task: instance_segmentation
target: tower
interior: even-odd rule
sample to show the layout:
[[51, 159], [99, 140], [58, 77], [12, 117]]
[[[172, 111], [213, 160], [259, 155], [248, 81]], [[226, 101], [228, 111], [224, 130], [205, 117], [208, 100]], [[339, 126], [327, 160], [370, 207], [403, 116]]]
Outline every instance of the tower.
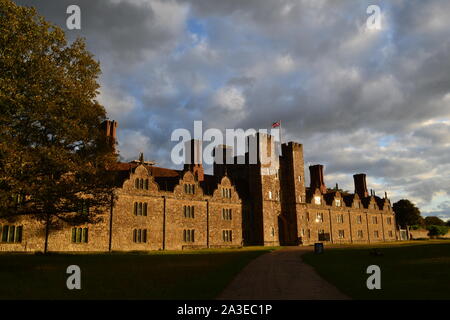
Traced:
[[280, 229], [282, 244], [290, 245], [294, 245], [298, 244], [300, 225], [300, 216], [304, 210], [306, 198], [304, 172], [303, 145], [295, 142], [289, 142], [282, 145], [282, 155], [280, 158], [280, 174], [281, 196], [281, 205], [282, 217]]
[[257, 242], [264, 245], [280, 245], [279, 221], [281, 212], [280, 196], [281, 197], [279, 170], [280, 166], [279, 157], [276, 151], [275, 136], [257, 132], [254, 136], [249, 136], [249, 151], [251, 151], [252, 146], [256, 146], [257, 157], [257, 162], [255, 165], [249, 164], [249, 180], [251, 184], [249, 187], [252, 197], [254, 203], [255, 225], [259, 225], [259, 234], [257, 234]]

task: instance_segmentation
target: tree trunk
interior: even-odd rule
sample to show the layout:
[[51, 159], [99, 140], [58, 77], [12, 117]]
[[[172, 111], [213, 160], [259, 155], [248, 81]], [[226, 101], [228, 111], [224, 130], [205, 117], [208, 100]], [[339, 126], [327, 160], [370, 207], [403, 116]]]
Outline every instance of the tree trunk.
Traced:
[[50, 222], [50, 214], [47, 214], [46, 224], [45, 229], [45, 237], [44, 250], [44, 254], [47, 254], [48, 250], [48, 240], [49, 236]]

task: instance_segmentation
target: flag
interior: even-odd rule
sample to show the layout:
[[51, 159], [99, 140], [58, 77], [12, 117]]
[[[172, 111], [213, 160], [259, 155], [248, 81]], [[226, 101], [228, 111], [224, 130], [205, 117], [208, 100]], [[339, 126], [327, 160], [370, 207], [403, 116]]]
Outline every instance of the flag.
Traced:
[[278, 122], [274, 122], [272, 125], [272, 128], [275, 128], [280, 126], [280, 122], [282, 121], [276, 121]]

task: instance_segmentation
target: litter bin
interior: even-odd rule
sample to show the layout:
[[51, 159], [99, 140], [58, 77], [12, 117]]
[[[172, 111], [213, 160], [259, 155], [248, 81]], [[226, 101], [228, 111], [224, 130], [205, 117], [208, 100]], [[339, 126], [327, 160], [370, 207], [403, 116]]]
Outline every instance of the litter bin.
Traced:
[[324, 248], [323, 243], [315, 243], [314, 246], [314, 253], [317, 254], [322, 254], [324, 250]]

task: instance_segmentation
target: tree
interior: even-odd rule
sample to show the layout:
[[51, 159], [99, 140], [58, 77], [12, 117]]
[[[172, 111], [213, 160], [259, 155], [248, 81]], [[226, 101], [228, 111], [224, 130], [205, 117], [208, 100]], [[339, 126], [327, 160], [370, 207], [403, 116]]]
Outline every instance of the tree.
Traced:
[[406, 228], [406, 226], [419, 225], [423, 225], [423, 219], [420, 214], [420, 210], [412, 203], [408, 199], [403, 199], [393, 204], [393, 209], [395, 213], [396, 217], [397, 224], [403, 228]]
[[113, 146], [106, 141], [101, 125], [106, 118], [105, 109], [95, 100], [99, 87], [97, 80], [100, 73], [99, 64], [86, 49], [84, 40], [78, 39], [68, 46], [64, 33], [59, 27], [52, 25], [39, 16], [34, 8], [21, 7], [8, 0], [0, 0], [0, 214], [2, 218], [14, 219], [19, 216], [28, 215], [45, 223], [45, 252], [50, 228], [60, 226], [62, 221], [73, 224], [99, 222], [98, 213], [104, 212], [105, 207], [111, 204], [114, 178], [108, 170], [117, 159]]
[[441, 235], [446, 235], [449, 229], [449, 227], [445, 226], [433, 225], [429, 225], [431, 226], [427, 226], [428, 234], [431, 237], [437, 237]]
[[439, 226], [444, 226], [445, 224], [445, 222], [438, 217], [434, 216], [426, 216], [424, 220], [426, 226], [434, 225]]

